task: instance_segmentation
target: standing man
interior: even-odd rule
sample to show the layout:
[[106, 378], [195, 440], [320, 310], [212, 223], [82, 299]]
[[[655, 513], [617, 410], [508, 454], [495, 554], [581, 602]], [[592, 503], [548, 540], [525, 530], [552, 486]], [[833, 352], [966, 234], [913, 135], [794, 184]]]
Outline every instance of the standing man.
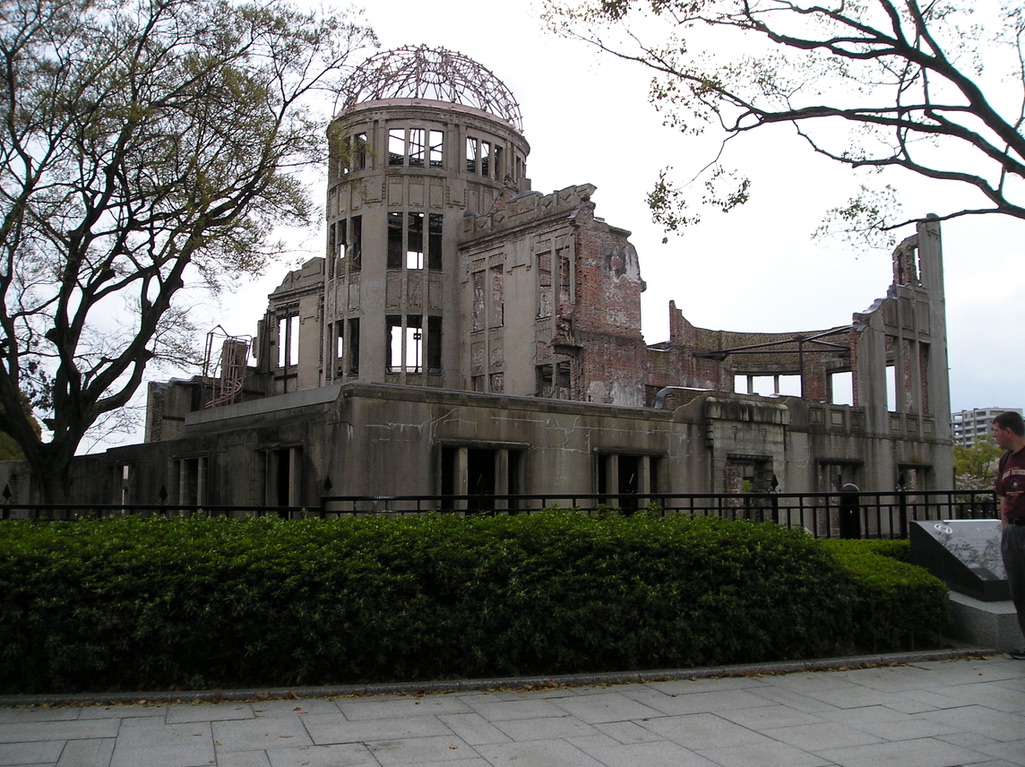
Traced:
[[[1020, 628], [1025, 636], [1025, 422], [1020, 414], [1013, 412], [1003, 412], [993, 420], [993, 435], [998, 446], [1007, 451], [999, 460], [995, 488], [995, 492], [1001, 499], [1000, 507], [1002, 524], [1001, 551], [1013, 603], [1015, 607]], [[1025, 649], [1010, 652], [1012, 658], [1025, 660]]]

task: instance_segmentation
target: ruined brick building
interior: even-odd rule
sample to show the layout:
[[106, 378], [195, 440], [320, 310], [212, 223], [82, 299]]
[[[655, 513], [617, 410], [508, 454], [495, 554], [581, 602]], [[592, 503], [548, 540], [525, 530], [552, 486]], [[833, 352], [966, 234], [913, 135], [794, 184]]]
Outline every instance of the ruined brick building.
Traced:
[[579, 184], [545, 195], [532, 190], [526, 173], [528, 150], [517, 103], [503, 83], [478, 64], [452, 52], [407, 48], [376, 55], [353, 78], [328, 132], [330, 152], [325, 251], [288, 275], [272, 294], [255, 338], [224, 338], [205, 377], [151, 385], [146, 442], [91, 456], [76, 482], [98, 500], [226, 504], [316, 504], [322, 495], [721, 492], [777, 487], [788, 492], [830, 491], [849, 481], [867, 490], [948, 488], [953, 484], [940, 226], [929, 221], [896, 249], [888, 294], [844, 326], [787, 333], [738, 333], [695, 328], [672, 303], [670, 338], [650, 346], [641, 335], [641, 270], [629, 233], [596, 216], [592, 185]]

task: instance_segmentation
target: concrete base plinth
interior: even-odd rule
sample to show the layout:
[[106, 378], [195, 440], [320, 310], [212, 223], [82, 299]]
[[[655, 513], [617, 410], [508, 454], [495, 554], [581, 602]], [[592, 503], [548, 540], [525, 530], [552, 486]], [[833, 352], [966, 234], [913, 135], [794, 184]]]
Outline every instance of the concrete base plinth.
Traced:
[[983, 601], [952, 591], [949, 594], [952, 620], [949, 632], [953, 637], [977, 646], [1006, 651], [1022, 648], [1025, 643], [1018, 624], [1016, 613], [1013, 603], [1009, 601]]

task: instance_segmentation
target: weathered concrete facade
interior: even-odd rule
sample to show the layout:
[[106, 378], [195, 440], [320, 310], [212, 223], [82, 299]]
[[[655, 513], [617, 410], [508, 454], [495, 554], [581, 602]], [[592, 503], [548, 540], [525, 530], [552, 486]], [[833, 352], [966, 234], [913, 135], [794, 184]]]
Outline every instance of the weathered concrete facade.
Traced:
[[[321, 495], [739, 492], [746, 488], [821, 493], [851, 481], [866, 490], [949, 488], [952, 470], [941, 242], [939, 222], [926, 222], [895, 251], [889, 292], [845, 326], [788, 333], [741, 333], [697, 328], [672, 304], [669, 341], [648, 346], [641, 333], [642, 272], [628, 233], [595, 215], [594, 187], [583, 183], [547, 195], [532, 191], [525, 169], [529, 147], [521, 132], [515, 100], [491, 74], [457, 55], [414, 49], [373, 58], [329, 130], [330, 159], [325, 252], [289, 274], [271, 296], [253, 345], [257, 360], [244, 376], [151, 384], [146, 442], [83, 459], [76, 479], [82, 496], [98, 501], [284, 505], [318, 504]], [[464, 76], [444, 97], [417, 87], [395, 88], [399, 72], [450, 74], [458, 63]], [[220, 359], [237, 359], [248, 342], [230, 338]], [[27, 483], [9, 474], [20, 500], [28, 500]]]

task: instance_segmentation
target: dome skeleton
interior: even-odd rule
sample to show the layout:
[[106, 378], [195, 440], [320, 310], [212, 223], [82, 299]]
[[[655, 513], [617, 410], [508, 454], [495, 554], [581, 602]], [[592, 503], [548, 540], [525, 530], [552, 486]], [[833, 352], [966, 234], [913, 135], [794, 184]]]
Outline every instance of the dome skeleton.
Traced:
[[340, 95], [344, 110], [365, 102], [390, 99], [421, 99], [446, 102], [481, 110], [500, 118], [522, 132], [522, 117], [519, 106], [508, 87], [489, 70], [463, 54], [442, 49], [432, 49], [425, 46], [408, 46], [375, 54], [365, 61], [348, 80]]

